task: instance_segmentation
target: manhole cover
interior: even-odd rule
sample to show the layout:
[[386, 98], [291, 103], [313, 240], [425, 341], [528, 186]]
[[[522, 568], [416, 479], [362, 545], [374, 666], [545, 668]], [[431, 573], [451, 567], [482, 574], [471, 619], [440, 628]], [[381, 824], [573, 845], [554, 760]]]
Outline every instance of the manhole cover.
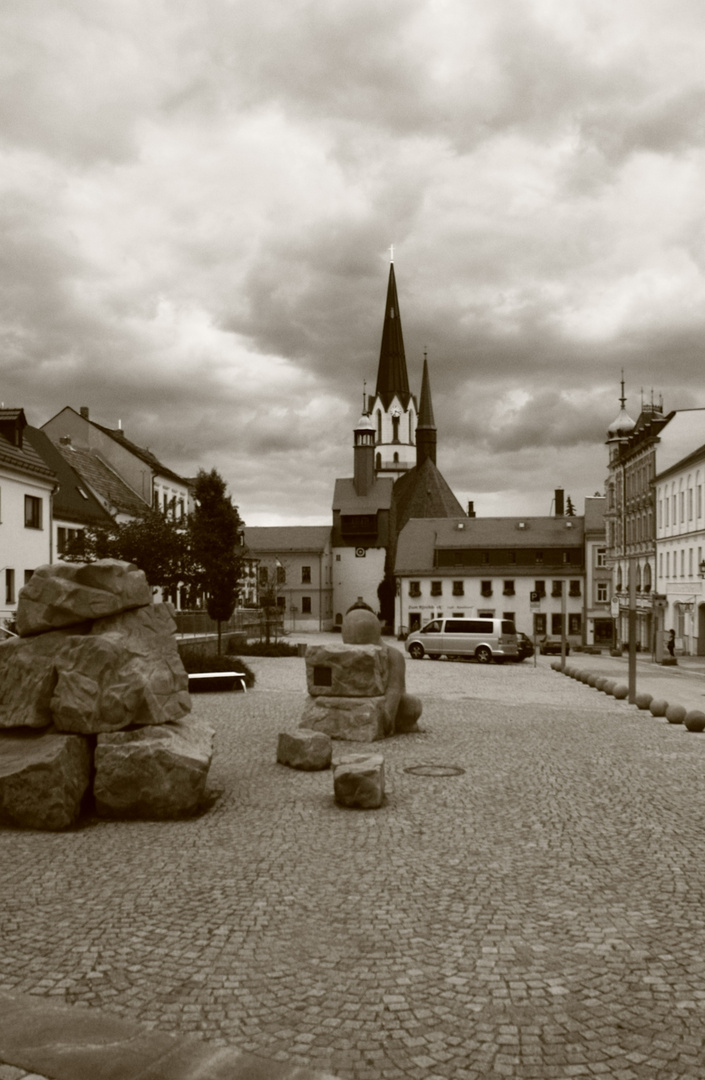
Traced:
[[405, 772], [415, 775], [433, 777], [445, 777], [461, 775], [465, 773], [464, 769], [457, 766], [437, 764], [422, 764], [411, 766], [404, 769]]

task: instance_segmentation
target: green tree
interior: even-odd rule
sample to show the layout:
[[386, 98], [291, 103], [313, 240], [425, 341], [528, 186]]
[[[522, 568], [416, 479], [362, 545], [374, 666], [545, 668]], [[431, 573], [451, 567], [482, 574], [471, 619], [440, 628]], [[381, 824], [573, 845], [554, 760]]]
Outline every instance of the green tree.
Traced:
[[194, 487], [195, 510], [188, 520], [195, 580], [201, 592], [205, 594], [208, 613], [218, 624], [218, 653], [221, 654], [221, 623], [230, 619], [236, 603], [237, 587], [241, 572], [242, 552], [241, 540], [242, 524], [237, 508], [227, 494], [227, 485], [215, 468], [209, 472], [199, 471]]
[[183, 584], [189, 584], [192, 578], [192, 571], [189, 538], [183, 524], [154, 510], [146, 508], [141, 516], [124, 523], [115, 522], [108, 526], [88, 527], [81, 537], [73, 542], [63, 557], [69, 561], [81, 561], [90, 562], [104, 558], [113, 558], [133, 563], [144, 572], [151, 587], [159, 587], [168, 592]]

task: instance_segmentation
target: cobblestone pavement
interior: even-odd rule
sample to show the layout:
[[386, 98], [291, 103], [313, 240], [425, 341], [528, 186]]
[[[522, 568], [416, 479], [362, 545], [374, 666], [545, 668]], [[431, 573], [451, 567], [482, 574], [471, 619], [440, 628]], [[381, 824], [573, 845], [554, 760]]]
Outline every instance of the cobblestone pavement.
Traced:
[[[386, 755], [387, 803], [379, 812], [344, 811], [333, 804], [331, 773], [297, 774], [275, 763], [277, 733], [297, 726], [305, 692], [302, 660], [254, 660], [259, 687], [251, 693], [194, 697], [194, 710], [217, 727], [217, 750], [210, 778], [219, 796], [205, 816], [180, 823], [96, 823], [63, 835], [0, 831], [1, 880], [0, 989], [103, 1008], [165, 1031], [191, 1033], [277, 1060], [310, 1063], [348, 1080], [493, 1080], [502, 1076], [540, 1080], [603, 1076], [620, 1080], [701, 1078], [705, 1073], [705, 858], [705, 740], [553, 672], [542, 657], [538, 667], [425, 662], [408, 664], [407, 687], [424, 698], [423, 732], [374, 745]], [[455, 766], [463, 773], [431, 776], [405, 771], [416, 765]]]

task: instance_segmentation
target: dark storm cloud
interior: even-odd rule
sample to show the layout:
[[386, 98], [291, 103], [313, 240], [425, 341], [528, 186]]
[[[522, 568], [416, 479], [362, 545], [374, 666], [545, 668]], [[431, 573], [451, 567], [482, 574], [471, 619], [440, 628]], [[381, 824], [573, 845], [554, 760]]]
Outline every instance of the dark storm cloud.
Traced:
[[699, 404], [705, 305], [703, 14], [695, 0], [560, 3], [556, 0], [389, 0], [333, 0], [253, 5], [249, 0], [140, 4], [135, 0], [31, 0], [0, 11], [5, 62], [0, 73], [0, 323], [2, 398], [24, 406], [35, 424], [67, 405], [87, 404], [98, 421], [118, 425], [186, 475], [203, 465], [221, 467], [250, 523], [282, 517], [327, 520], [334, 477], [351, 473], [352, 427], [376, 374], [390, 242], [394, 244], [411, 387], [418, 393], [424, 348], [428, 347], [442, 470], [463, 499], [481, 492], [484, 506], [527, 512], [561, 482], [577, 501], [603, 482], [606, 425], [615, 417], [621, 367], [635, 415], [642, 394], [663, 393], [666, 408]]

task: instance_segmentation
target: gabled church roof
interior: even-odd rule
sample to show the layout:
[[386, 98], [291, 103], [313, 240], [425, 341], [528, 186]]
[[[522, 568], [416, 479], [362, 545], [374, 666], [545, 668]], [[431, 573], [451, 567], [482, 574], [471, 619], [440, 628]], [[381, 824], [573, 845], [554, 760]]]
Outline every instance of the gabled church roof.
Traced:
[[375, 395], [382, 401], [387, 410], [396, 394], [403, 409], [407, 409], [411, 395], [409, 388], [402, 329], [393, 264], [391, 262], [389, 277]]
[[416, 466], [398, 479], [394, 486], [394, 500], [395, 530], [397, 535], [411, 518], [454, 518], [466, 516], [463, 508], [431, 458], [426, 458], [420, 465]]

